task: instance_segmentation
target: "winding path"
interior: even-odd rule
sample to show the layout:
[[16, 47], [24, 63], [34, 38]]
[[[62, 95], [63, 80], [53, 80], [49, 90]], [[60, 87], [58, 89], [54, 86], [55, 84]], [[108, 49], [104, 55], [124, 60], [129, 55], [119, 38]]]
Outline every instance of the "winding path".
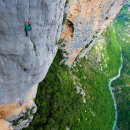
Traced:
[[118, 71], [118, 75], [117, 75], [114, 77], [110, 79], [109, 84], [109, 88], [114, 102], [115, 112], [115, 120], [113, 126], [113, 130], [116, 130], [117, 122], [118, 115], [117, 110], [117, 105], [115, 96], [113, 90], [112, 92], [113, 88], [112, 85], [111, 87], [112, 82], [119, 78], [121, 74], [121, 72], [123, 65], [123, 58], [121, 53], [121, 59], [120, 57], [121, 61], [121, 65]]

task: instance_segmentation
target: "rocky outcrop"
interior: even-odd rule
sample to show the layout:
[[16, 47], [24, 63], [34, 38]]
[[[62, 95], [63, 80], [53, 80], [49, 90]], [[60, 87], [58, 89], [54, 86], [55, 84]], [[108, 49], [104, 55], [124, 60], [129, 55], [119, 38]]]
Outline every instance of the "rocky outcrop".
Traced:
[[95, 41], [106, 28], [112, 21], [120, 10], [126, 1], [127, 0], [74, 0], [70, 2], [69, 7], [67, 14], [65, 25], [63, 31], [60, 38], [64, 40], [65, 48], [67, 54], [65, 58], [66, 58], [66, 64], [68, 65], [72, 65], [73, 62], [79, 53], [81, 52], [82, 55], [84, 55], [89, 52], [89, 51], [93, 46], [95, 42]]
[[[78, 54], [88, 45], [86, 52], [93, 46], [95, 40], [104, 30], [117, 14], [123, 5], [125, 0], [77, 0], [69, 1], [69, 6], [66, 21], [62, 33], [61, 32], [65, 7], [66, 0], [9, 0], [0, 0], [0, 118], [7, 120], [11, 122], [20, 118], [26, 111], [28, 107], [31, 110], [34, 106], [36, 112], [36, 108], [33, 100], [35, 97], [37, 90], [37, 84], [42, 80], [43, 80], [54, 58], [57, 51], [57, 47], [55, 44], [58, 40], [61, 33], [61, 39], [64, 39], [65, 45], [65, 50], [67, 51], [66, 64], [71, 65]], [[31, 18], [32, 26], [32, 31], [28, 37], [25, 36], [24, 27], [24, 21], [29, 18]], [[30, 121], [24, 121], [20, 120], [20, 124], [23, 124], [23, 127], [27, 125]], [[17, 127], [16, 125], [15, 129], [21, 129], [22, 127]]]
[[12, 130], [14, 129], [10, 126], [12, 125], [10, 124], [4, 120], [2, 119], [0, 119], [0, 129], [3, 130]]

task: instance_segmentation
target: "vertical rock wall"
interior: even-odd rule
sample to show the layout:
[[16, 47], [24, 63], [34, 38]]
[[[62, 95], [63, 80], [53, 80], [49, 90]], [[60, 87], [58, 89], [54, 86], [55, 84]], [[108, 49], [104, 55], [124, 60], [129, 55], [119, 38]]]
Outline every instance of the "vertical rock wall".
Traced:
[[94, 45], [95, 41], [98, 37], [107, 27], [115, 17], [122, 7], [126, 1], [127, 0], [72, 0], [70, 2], [68, 11], [66, 21], [64, 28], [64, 29], [61, 35], [61, 39], [65, 39], [64, 40], [66, 46], [65, 49], [67, 53], [66, 62], [67, 65], [71, 65], [77, 56], [82, 50], [86, 49], [84, 53], [86, 54], [92, 47]]
[[[0, 118], [4, 119], [11, 116], [16, 114], [25, 109], [33, 104], [33, 100], [37, 91], [37, 86], [34, 85], [38, 84], [44, 78], [49, 68], [57, 51], [57, 47], [56, 47], [55, 43], [59, 38], [61, 30], [64, 11], [65, 0], [0, 0]], [[31, 18], [32, 26], [32, 31], [28, 37], [25, 36], [24, 27], [24, 21], [29, 18]]]

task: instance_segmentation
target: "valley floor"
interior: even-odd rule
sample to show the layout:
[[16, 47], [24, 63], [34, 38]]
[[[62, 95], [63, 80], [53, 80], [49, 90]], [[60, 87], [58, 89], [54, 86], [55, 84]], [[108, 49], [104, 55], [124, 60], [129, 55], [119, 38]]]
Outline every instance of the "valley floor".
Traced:
[[115, 89], [115, 93], [117, 102], [118, 109], [118, 120], [117, 124], [120, 130], [130, 130], [130, 32], [129, 28], [130, 22], [129, 17], [130, 19], [130, 12], [128, 11], [129, 5], [125, 5], [123, 9], [121, 11], [115, 22], [114, 26], [117, 33], [116, 33], [118, 41], [120, 44], [122, 49], [123, 57], [123, 67], [122, 71], [121, 76], [119, 79], [112, 83]]

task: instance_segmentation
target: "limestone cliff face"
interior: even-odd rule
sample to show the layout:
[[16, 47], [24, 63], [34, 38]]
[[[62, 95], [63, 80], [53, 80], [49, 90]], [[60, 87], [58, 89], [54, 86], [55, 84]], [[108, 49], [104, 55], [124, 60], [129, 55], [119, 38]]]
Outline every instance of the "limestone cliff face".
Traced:
[[[7, 120], [11, 121], [16, 118], [14, 115], [22, 111], [28, 107], [36, 106], [33, 104], [33, 100], [37, 91], [37, 85], [45, 76], [48, 70], [48, 69], [52, 62], [57, 50], [55, 43], [59, 38], [61, 30], [64, 11], [65, 0], [0, 0], [0, 105], [0, 118], [5, 119], [10, 118]], [[24, 26], [24, 21], [29, 18], [31, 18], [32, 26], [32, 31], [29, 37], [25, 37]]]
[[[126, 0], [73, 0], [69, 1], [69, 6], [67, 14], [67, 18], [62, 33], [61, 32], [64, 13], [65, 5], [66, 0], [4, 0], [0, 0], [0, 118], [8, 120], [10, 122], [20, 117], [23, 112], [28, 108], [32, 109], [35, 105], [33, 101], [35, 97], [37, 90], [37, 84], [42, 80], [43, 80], [50, 66], [57, 51], [57, 47], [55, 44], [58, 40], [61, 34], [61, 38], [64, 39], [66, 47], [65, 48], [68, 53], [66, 64], [71, 65], [74, 60], [79, 53], [85, 48], [86, 44], [88, 44], [90, 48], [87, 48], [86, 53], [93, 45], [95, 40], [104, 30], [112, 20], [117, 14], [123, 5]], [[24, 26], [24, 22], [27, 18], [31, 18], [32, 26], [32, 31], [29, 37], [25, 37]], [[27, 125], [28, 121], [24, 121], [26, 122], [21, 122], [22, 126], [13, 127], [18, 130]], [[36, 106], [33, 112], [33, 114], [36, 110]]]
[[122, 7], [126, 0], [74, 0], [70, 1], [65, 25], [63, 31], [61, 35], [61, 39], [63, 39], [65, 43], [66, 46], [65, 49], [68, 55], [66, 57], [66, 63], [67, 65], [71, 65], [79, 53], [81, 52], [82, 56], [83, 55], [89, 52], [89, 51], [93, 46], [95, 42], [95, 41], [98, 37], [106, 28], [111, 22], [115, 17]]

